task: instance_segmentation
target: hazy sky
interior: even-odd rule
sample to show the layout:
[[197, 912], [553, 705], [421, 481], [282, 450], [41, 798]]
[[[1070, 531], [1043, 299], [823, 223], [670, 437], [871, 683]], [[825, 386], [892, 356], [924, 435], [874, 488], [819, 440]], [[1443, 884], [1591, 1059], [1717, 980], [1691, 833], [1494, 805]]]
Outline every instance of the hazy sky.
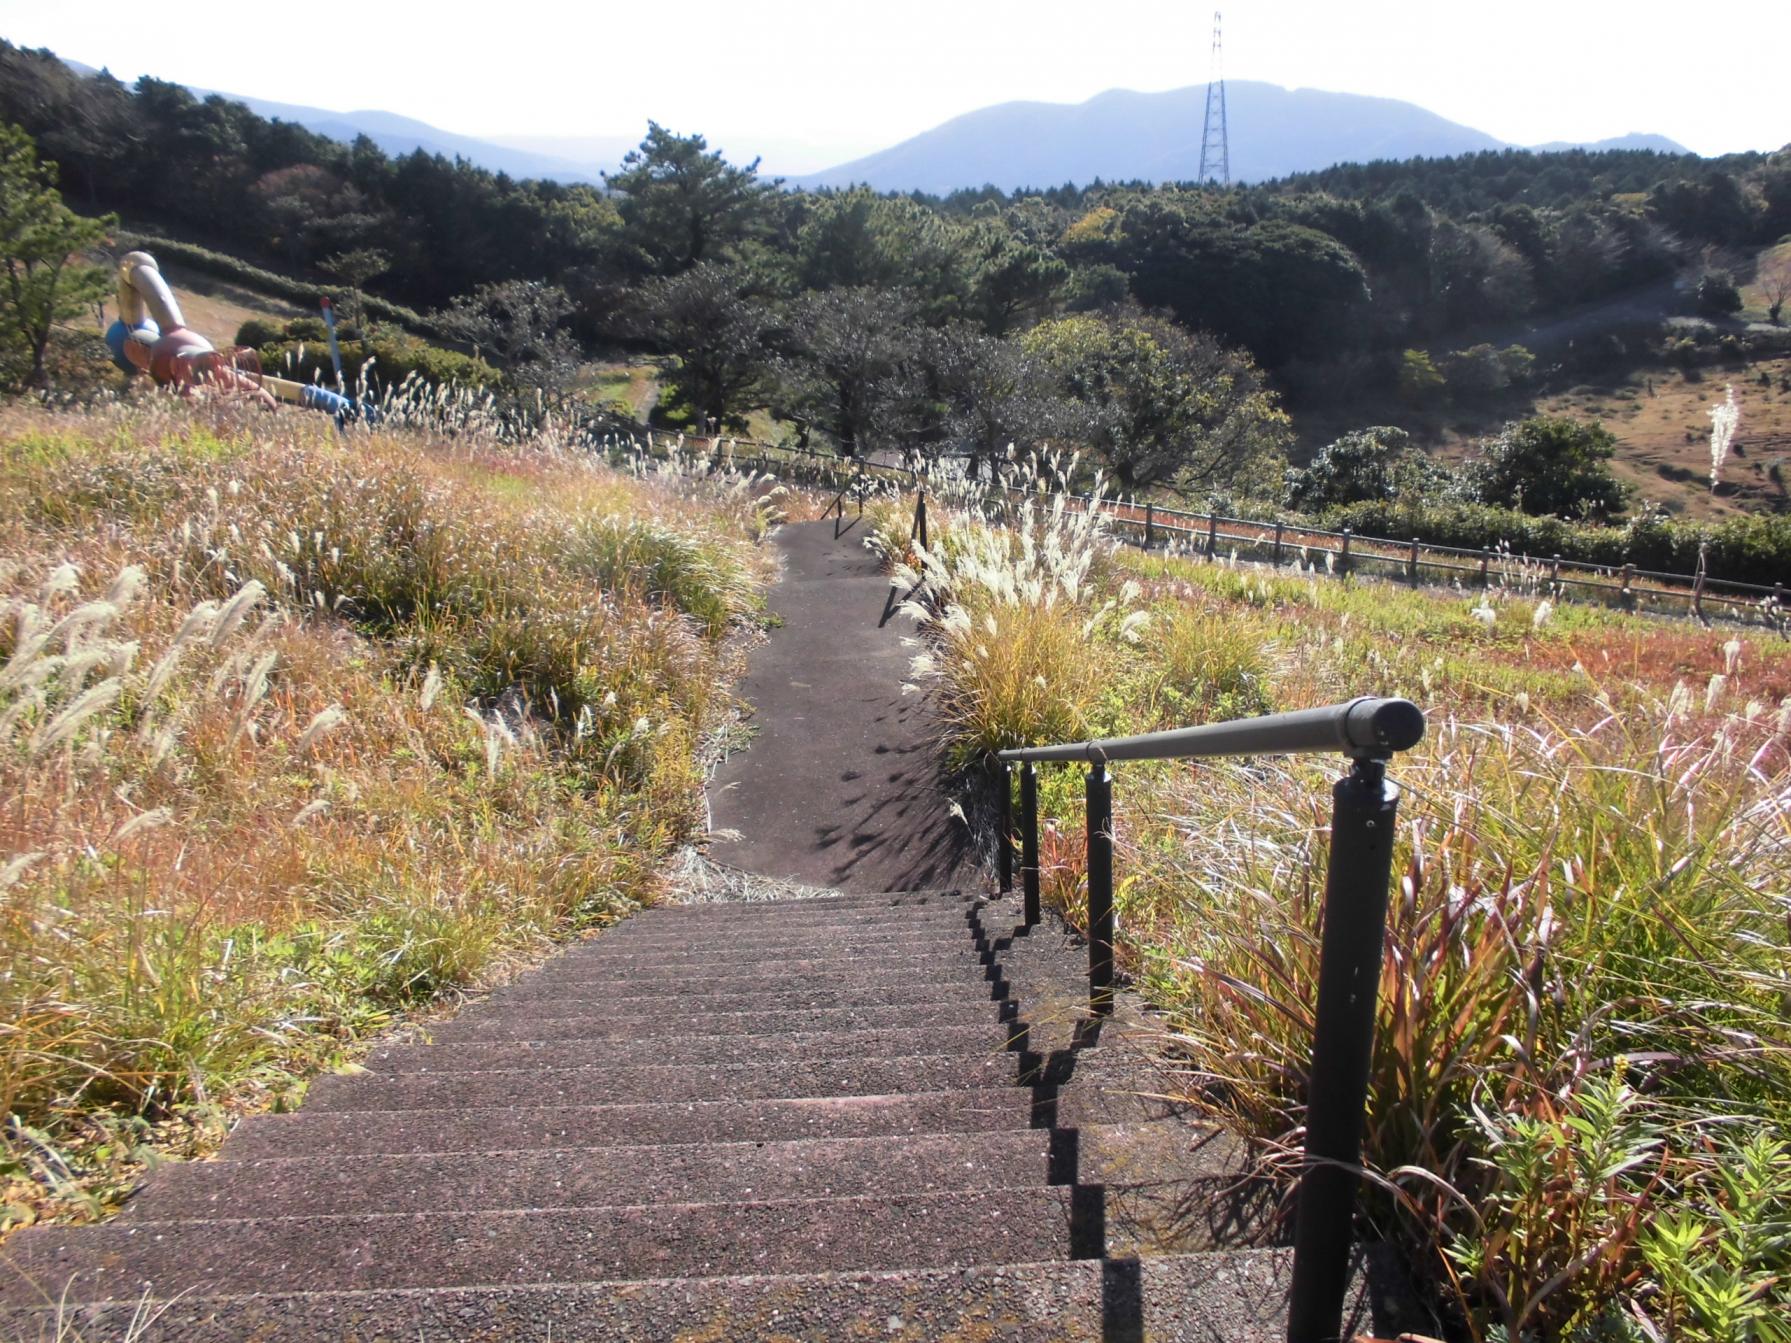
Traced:
[[[194, 85], [341, 110], [381, 108], [473, 135], [639, 135], [649, 117], [742, 156], [763, 150], [771, 171], [806, 171], [885, 146], [962, 112], [1009, 99], [1075, 102], [1114, 86], [1155, 92], [1206, 80], [1212, 10], [1151, 0], [903, 0], [873, 6], [846, 0], [689, 0], [396, 4], [365, 0], [334, 6], [186, 6], [178, 20], [163, 6], [88, 0], [0, 0], [0, 36], [133, 77], [144, 72]], [[1506, 140], [1593, 139], [1635, 131], [1661, 132], [1702, 153], [1775, 148], [1791, 142], [1791, 0], [1733, 0], [1719, 7], [1650, 0], [1430, 0], [1240, 0], [1224, 14], [1226, 76], [1404, 99]], [[281, 13], [295, 15], [289, 34], [280, 32]]]

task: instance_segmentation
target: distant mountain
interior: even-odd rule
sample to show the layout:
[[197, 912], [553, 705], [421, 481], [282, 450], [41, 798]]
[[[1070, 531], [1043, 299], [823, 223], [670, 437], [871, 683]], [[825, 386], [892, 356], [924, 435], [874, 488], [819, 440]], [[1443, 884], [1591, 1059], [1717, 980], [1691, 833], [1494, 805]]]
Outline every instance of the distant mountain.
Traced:
[[[791, 179], [791, 186], [816, 187], [865, 183], [878, 190], [942, 193], [990, 184], [1006, 189], [1106, 180], [1189, 181], [1197, 178], [1207, 86], [1198, 85], [1159, 93], [1111, 90], [1079, 104], [1009, 102], [967, 113], [890, 148], [822, 172]], [[1493, 137], [1400, 100], [1306, 89], [1291, 90], [1260, 81], [1226, 82], [1231, 180], [1259, 181], [1351, 161], [1449, 156], [1510, 147]], [[1680, 148], [1658, 136], [1630, 136], [1600, 147]]]
[[[529, 145], [511, 145], [445, 131], [421, 121], [378, 110], [340, 112], [226, 92], [217, 95], [244, 104], [260, 116], [296, 124], [328, 138], [348, 144], [364, 133], [389, 155], [398, 156], [418, 150], [451, 158], [462, 157], [482, 168], [520, 178], [542, 178], [562, 182], [599, 184], [601, 172], [618, 166], [623, 155], [638, 142], [627, 137], [566, 138], [560, 141], [572, 151], [563, 154]], [[97, 69], [77, 61], [64, 60], [69, 69], [87, 77], [100, 73]], [[189, 86], [196, 98], [210, 97], [216, 91]]]
[[[633, 142], [617, 137], [620, 148], [612, 157], [579, 161], [449, 132], [417, 120], [378, 110], [338, 112], [300, 105], [287, 104], [226, 92], [223, 97], [241, 102], [261, 116], [298, 124], [316, 133], [346, 143], [364, 133], [389, 155], [398, 156], [418, 150], [451, 158], [460, 157], [490, 171], [506, 173], [515, 178], [541, 178], [570, 183], [599, 183], [602, 170], [613, 169]], [[207, 90], [193, 89], [194, 94], [206, 97]]]
[[1690, 150], [1667, 137], [1657, 134], [1631, 133], [1626, 135], [1588, 142], [1553, 141], [1529, 147], [1538, 152], [1560, 152], [1570, 150], [1604, 151], [1611, 150], [1644, 150], [1673, 155], [1689, 155]]

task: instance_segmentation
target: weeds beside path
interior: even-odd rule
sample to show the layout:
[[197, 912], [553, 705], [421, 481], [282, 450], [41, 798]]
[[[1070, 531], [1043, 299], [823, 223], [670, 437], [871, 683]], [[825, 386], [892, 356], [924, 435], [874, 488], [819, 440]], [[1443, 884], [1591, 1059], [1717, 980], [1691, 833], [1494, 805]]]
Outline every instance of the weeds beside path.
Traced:
[[[1783, 1340], [1791, 1297], [1791, 1038], [1791, 655], [1778, 638], [1670, 627], [1514, 592], [1417, 592], [1125, 550], [1108, 544], [1097, 521], [1036, 501], [1017, 510], [969, 491], [960, 510], [935, 509], [931, 552], [915, 551], [895, 509], [876, 517], [880, 543], [924, 600], [928, 647], [920, 668], [942, 707], [948, 749], [968, 765], [1003, 747], [1126, 734], [1377, 694], [1409, 696], [1431, 710], [1427, 742], [1400, 760], [1395, 779], [1405, 793], [1382, 981], [1365, 1157], [1377, 1176], [1362, 1207], [1369, 1234], [1403, 1244], [1453, 1337], [1514, 1340]], [[1141, 764], [1115, 770], [1115, 835], [1120, 962], [1172, 1022], [1168, 1042], [1189, 1098], [1256, 1143], [1265, 1168], [1291, 1184], [1302, 1136], [1326, 850], [1328, 762], [1248, 760]], [[1075, 769], [1041, 771], [1044, 894], [1074, 923], [1084, 918], [1082, 777]]]
[[508, 961], [657, 898], [661, 859], [702, 825], [700, 744], [728, 710], [728, 632], [759, 611], [765, 512], [744, 482], [631, 477], [549, 449], [407, 435], [338, 436], [320, 418], [244, 416], [153, 400], [91, 414], [0, 413], [0, 843], [0, 1095], [7, 1222], [98, 1214], [153, 1153], [205, 1151], [237, 1113], [293, 1103], [310, 1075], [343, 1062], [371, 1034], [479, 983]]

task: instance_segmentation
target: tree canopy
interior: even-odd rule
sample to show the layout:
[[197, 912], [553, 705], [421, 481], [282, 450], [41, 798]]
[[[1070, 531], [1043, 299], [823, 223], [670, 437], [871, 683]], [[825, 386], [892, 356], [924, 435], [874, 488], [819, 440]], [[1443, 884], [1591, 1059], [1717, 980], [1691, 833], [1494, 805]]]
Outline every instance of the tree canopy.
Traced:
[[32, 139], [18, 128], [0, 125], [0, 342], [0, 380], [36, 386], [44, 381], [46, 349], [54, 323], [78, 314], [108, 291], [108, 278], [104, 269], [83, 260], [81, 254], [103, 241], [113, 220], [80, 218], [67, 208], [56, 188], [54, 165], [40, 163]]

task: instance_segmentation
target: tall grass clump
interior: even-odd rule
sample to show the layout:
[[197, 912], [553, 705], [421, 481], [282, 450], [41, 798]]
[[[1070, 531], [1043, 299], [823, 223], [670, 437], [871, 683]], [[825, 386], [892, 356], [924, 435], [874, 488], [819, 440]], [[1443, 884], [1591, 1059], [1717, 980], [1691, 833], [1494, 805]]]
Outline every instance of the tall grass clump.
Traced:
[[181, 407], [161, 400], [81, 414], [0, 411], [0, 840], [0, 1109], [8, 1221], [96, 1211], [131, 1179], [145, 1151], [203, 1151], [235, 1113], [296, 1100], [305, 1078], [393, 1019], [484, 981], [555, 936], [606, 922], [655, 895], [657, 861], [701, 823], [701, 749], [726, 712], [731, 633], [757, 611], [766, 492], [734, 476], [617, 472], [549, 441], [509, 447], [474, 433], [449, 440], [414, 431], [338, 436], [321, 417], [249, 418], [230, 406]]
[[[1791, 1057], [1791, 658], [1777, 641], [1553, 606], [1540, 592], [1430, 593], [1259, 570], [1249, 565], [1107, 551], [1096, 533], [1047, 608], [1025, 532], [976, 509], [943, 519], [937, 550], [907, 575], [925, 595], [926, 657], [952, 747], [964, 757], [1005, 746], [1147, 730], [1372, 694], [1408, 694], [1431, 709], [1428, 740], [1393, 766], [1404, 796], [1380, 992], [1365, 1161], [1364, 1233], [1401, 1245], [1446, 1334], [1479, 1340], [1782, 1339], [1791, 1311]], [[1341, 761], [1296, 758], [1115, 769], [1120, 963], [1167, 1016], [1163, 1045], [1192, 1102], [1257, 1145], [1264, 1175], [1290, 1192], [1303, 1136], [1332, 781]], [[1054, 658], [1058, 672], [1087, 658], [1093, 678], [1013, 712], [1008, 667], [1025, 637], [983, 613], [1026, 610], [1025, 592], [1082, 641]], [[1073, 924], [1083, 916], [1082, 827], [1073, 771], [1046, 771], [1041, 781], [1045, 891]]]
[[[944, 726], [953, 764], [984, 761], [995, 751], [1033, 741], [1084, 735], [1105, 721], [1105, 644], [1136, 640], [1148, 616], [1132, 608], [1138, 593], [1130, 588], [1105, 604], [1091, 600], [1106, 547], [1106, 518], [1100, 505], [1071, 512], [1062, 495], [1024, 495], [1015, 507], [1002, 496], [966, 489], [959, 509], [933, 533], [931, 549], [908, 538], [900, 512], [876, 514], [870, 543], [890, 558], [893, 586], [906, 594], [906, 609], [920, 619], [934, 645], [914, 658], [915, 675], [935, 688], [934, 707]], [[1026, 485], [1060, 474], [1054, 463], [1027, 462], [1008, 477]]]

